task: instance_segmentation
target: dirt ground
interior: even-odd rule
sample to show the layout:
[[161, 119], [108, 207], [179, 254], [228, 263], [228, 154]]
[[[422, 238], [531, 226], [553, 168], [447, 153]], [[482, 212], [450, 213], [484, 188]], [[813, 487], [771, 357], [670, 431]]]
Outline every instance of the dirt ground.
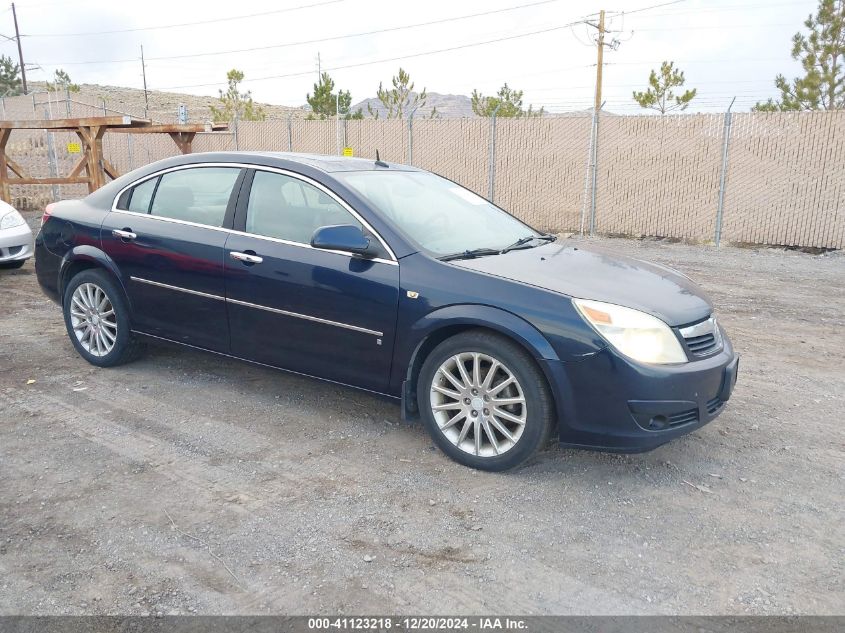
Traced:
[[524, 613], [528, 614], [845, 614], [845, 524], [842, 507], [845, 473], [845, 255], [812, 255], [782, 250], [703, 247], [652, 241], [598, 240], [618, 250], [674, 266], [702, 283], [742, 357], [738, 386], [724, 413], [711, 425], [648, 454], [625, 456], [555, 449], [514, 473], [485, 475], [454, 464], [435, 449], [421, 427], [401, 423], [398, 406], [367, 394], [183, 349], [151, 346], [138, 362], [106, 371], [84, 363], [67, 340], [59, 309], [39, 293], [31, 261], [20, 271], [0, 271], [0, 614]]

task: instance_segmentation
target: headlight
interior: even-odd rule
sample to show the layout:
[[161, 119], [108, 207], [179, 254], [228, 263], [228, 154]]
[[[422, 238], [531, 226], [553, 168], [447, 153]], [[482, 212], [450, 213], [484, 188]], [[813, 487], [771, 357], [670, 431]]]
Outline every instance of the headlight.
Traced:
[[606, 340], [621, 353], [639, 362], [662, 364], [687, 362], [686, 355], [673, 331], [662, 321], [653, 316], [630, 308], [602, 302], [579, 299], [573, 299], [574, 304], [583, 318]]
[[1, 216], [0, 219], [0, 230], [13, 228], [25, 224], [25, 220], [18, 211], [12, 210]]

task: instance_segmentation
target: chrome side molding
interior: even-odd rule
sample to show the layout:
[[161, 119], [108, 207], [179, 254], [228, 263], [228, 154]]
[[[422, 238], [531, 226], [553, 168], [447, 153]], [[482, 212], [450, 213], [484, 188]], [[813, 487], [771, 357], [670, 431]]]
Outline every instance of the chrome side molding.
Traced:
[[130, 280], [140, 283], [163, 288], [184, 293], [220, 301], [225, 301], [225, 297], [185, 288], [154, 281], [142, 278], [131, 276]]
[[351, 330], [383, 338], [383, 332], [362, 327], [303, 314], [229, 298], [221, 296], [154, 281], [142, 278], [131, 276], [130, 280], [136, 282], [175, 291], [252, 308], [291, 317], [315, 322]]

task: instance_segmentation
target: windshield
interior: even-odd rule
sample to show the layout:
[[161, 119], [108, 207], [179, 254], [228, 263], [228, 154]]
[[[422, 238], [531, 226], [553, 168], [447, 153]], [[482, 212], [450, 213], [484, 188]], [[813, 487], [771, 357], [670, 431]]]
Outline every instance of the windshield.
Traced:
[[336, 177], [364, 198], [403, 233], [420, 247], [436, 256], [446, 255], [481, 249], [502, 249], [523, 238], [537, 236], [537, 232], [478, 195], [444, 178], [428, 172], [376, 171], [337, 173]]

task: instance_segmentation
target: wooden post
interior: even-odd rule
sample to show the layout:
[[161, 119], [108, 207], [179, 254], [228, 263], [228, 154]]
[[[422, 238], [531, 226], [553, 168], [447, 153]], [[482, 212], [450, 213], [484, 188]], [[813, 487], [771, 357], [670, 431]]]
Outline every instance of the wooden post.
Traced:
[[108, 128], [104, 126], [98, 126], [92, 129], [92, 134], [94, 142], [93, 146], [95, 151], [94, 162], [96, 173], [96, 188], [98, 189], [106, 184], [106, 176], [104, 164], [105, 160], [103, 155], [102, 140]]
[[94, 185], [94, 176], [95, 170], [92, 161], [92, 144], [90, 138], [89, 127], [81, 126], [77, 128], [76, 132], [80, 139], [82, 145], [85, 168], [89, 193], [93, 192], [96, 188]]
[[80, 126], [77, 130], [78, 135], [82, 141], [86, 157], [86, 169], [88, 177], [88, 185], [89, 193], [91, 193], [105, 184], [105, 172], [103, 163], [102, 148], [102, 139], [107, 129], [105, 126], [91, 125], [93, 126]]
[[182, 154], [190, 154], [192, 151], [192, 142], [196, 134], [195, 132], [171, 132], [169, 134], [179, 149]]
[[0, 131], [0, 197], [4, 202], [11, 203], [10, 191], [8, 173], [8, 166], [6, 152], [7, 143], [11, 133], [11, 128], [2, 128]]

